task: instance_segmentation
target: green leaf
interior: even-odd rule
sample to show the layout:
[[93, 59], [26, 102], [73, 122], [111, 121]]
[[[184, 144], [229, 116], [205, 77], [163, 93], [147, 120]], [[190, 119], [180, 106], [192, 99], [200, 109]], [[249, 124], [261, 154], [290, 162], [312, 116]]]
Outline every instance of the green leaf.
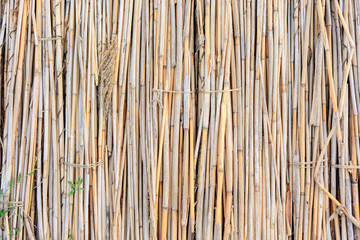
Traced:
[[83, 188], [77, 188], [77, 190], [82, 191], [85, 189]]
[[0, 197], [3, 193], [0, 189]]
[[4, 217], [7, 212], [7, 211], [4, 210], [6, 209], [1, 209], [0, 212], [0, 218]]
[[18, 234], [20, 232], [19, 228], [14, 228], [14, 229]]
[[69, 181], [68, 182], [69, 186], [70, 184], [71, 189], [75, 190], [75, 184], [73, 182]]
[[21, 173], [19, 173], [17, 181], [19, 183], [21, 180]]
[[74, 194], [74, 190], [71, 190], [68, 194], [68, 196], [72, 196]]
[[9, 233], [11, 238], [12, 236], [13, 238], [14, 234], [13, 229], [12, 231], [11, 229]]
[[13, 184], [13, 180], [12, 177], [8, 183], [9, 187], [12, 188]]
[[73, 182], [69, 181], [68, 180], [68, 184], [73, 187], [75, 187], [75, 184]]
[[38, 168], [34, 168], [34, 170], [26, 175], [30, 176], [33, 175], [35, 172], [36, 170], [37, 172]]
[[83, 181], [83, 180], [80, 176], [76, 182], [77, 185], [80, 185]]

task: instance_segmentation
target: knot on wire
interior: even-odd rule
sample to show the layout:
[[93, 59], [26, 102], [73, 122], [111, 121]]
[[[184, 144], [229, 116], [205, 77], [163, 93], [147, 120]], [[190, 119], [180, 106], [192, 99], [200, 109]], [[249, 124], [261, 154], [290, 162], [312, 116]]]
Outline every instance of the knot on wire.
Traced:
[[343, 164], [345, 165], [331, 163], [331, 167], [335, 168], [344, 169], [360, 169], [360, 166], [357, 166], [349, 164]]
[[[315, 164], [319, 161], [313, 161], [301, 162], [289, 161], [289, 164], [293, 166], [293, 167], [304, 168], [313, 168], [317, 165]], [[325, 162], [328, 160], [326, 159], [322, 159], [324, 160], [320, 160], [320, 162]], [[322, 165], [322, 166], [319, 167], [326, 167]]]
[[163, 105], [161, 101], [158, 99], [154, 99], [149, 102], [152, 103], [156, 102], [161, 110], [163, 109]]
[[60, 36], [56, 36], [54, 37], [40, 38], [38, 38], [38, 41], [54, 41], [60, 39], [62, 40], [62, 37]]
[[[227, 89], [209, 90], [201, 90], [197, 89], [188, 91], [178, 90], [174, 90], [156, 89], [155, 88], [151, 90], [154, 92], [170, 93], [185, 94], [193, 93], [195, 92], [207, 94], [216, 93], [223, 93], [230, 92], [239, 91], [242, 89], [240, 88]], [[155, 99], [151, 101], [160, 101]]]
[[67, 166], [76, 168], [80, 168], [87, 169], [94, 168], [98, 166], [102, 165], [103, 161], [103, 160], [100, 161], [88, 164], [77, 164], [63, 161], [62, 163]]
[[23, 201], [0, 201], [0, 204], [5, 204], [9, 207], [8, 208], [18, 207], [22, 207], [23, 205]]

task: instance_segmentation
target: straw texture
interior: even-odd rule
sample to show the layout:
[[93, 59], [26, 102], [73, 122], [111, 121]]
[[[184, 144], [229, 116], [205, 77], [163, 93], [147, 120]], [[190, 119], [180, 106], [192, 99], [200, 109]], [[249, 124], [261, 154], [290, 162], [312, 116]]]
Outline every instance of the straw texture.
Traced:
[[214, 239], [259, 240], [294, 239], [299, 240], [360, 239], [359, 175], [360, 165], [359, 111], [360, 101], [360, 0], [39, 0], [1, 0], [0, 5], [0, 189], [0, 239], [7, 239]]

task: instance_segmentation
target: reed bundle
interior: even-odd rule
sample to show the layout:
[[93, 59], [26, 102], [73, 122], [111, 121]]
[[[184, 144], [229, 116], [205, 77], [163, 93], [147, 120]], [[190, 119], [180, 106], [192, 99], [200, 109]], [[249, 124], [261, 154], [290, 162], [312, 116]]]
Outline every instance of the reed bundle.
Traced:
[[269, 239], [360, 239], [359, 177], [360, 145], [359, 133], [360, 81], [360, 0], [81, 0], [1, 0], [0, 5], [0, 74], [1, 180], [0, 207], [1, 239]]

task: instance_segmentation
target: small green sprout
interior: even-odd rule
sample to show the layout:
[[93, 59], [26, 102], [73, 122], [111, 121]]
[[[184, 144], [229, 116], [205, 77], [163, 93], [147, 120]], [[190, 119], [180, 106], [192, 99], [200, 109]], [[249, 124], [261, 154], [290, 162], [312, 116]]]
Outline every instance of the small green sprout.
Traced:
[[85, 188], [81, 188], [80, 185], [82, 184], [83, 180], [80, 176], [75, 182], [76, 183], [74, 183], [70, 181], [68, 181], [68, 183], [70, 186], [71, 190], [68, 194], [68, 196], [72, 196], [76, 191], [83, 191], [84, 189]]

